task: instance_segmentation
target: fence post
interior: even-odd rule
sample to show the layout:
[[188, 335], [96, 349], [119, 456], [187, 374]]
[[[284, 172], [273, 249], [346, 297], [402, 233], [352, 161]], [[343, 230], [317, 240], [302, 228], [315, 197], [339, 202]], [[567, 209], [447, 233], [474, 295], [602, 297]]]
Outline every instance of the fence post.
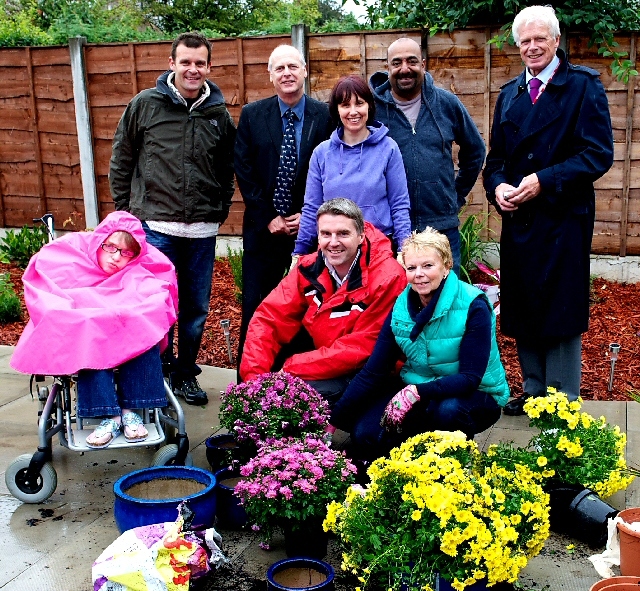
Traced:
[[86, 42], [86, 37], [77, 36], [69, 39], [69, 46], [72, 75], [76, 122], [79, 150], [81, 176], [83, 191], [85, 214], [85, 220], [87, 227], [96, 227], [99, 223], [98, 202], [96, 185], [93, 147], [88, 95], [86, 71], [83, 47]]
[[298, 24], [296, 25], [292, 25], [291, 30], [291, 42], [292, 46], [298, 49], [307, 64], [307, 70], [308, 74], [305, 80], [305, 94], [309, 94], [310, 88], [310, 82], [309, 61], [307, 37], [310, 28], [303, 24]]

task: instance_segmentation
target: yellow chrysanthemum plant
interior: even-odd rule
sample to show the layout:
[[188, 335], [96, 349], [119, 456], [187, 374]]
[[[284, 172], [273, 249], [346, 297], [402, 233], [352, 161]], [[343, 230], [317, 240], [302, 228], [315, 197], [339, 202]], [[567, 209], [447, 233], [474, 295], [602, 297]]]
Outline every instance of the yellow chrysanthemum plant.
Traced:
[[564, 393], [549, 387], [547, 396], [530, 398], [523, 407], [530, 420], [530, 424], [541, 431], [531, 439], [526, 449], [519, 449], [507, 443], [489, 447], [488, 456], [504, 467], [510, 468], [516, 463], [525, 465], [545, 478], [551, 478], [564, 484], [579, 485], [592, 490], [603, 499], [628, 486], [633, 479], [628, 470], [625, 458], [626, 436], [618, 427], [609, 425], [604, 417], [596, 418], [581, 410], [582, 400], [569, 401]]
[[344, 503], [331, 502], [323, 527], [338, 534], [344, 546], [342, 568], [356, 574], [364, 588], [375, 584], [387, 590], [406, 588], [433, 591], [438, 575], [450, 582], [454, 589], [461, 591], [479, 581], [484, 581], [489, 587], [499, 582], [514, 582], [529, 559], [539, 553], [549, 533], [548, 495], [542, 489], [536, 476], [523, 465], [510, 472], [494, 463], [482, 462], [476, 444], [460, 432], [435, 432], [415, 436], [391, 451], [390, 457], [377, 459], [368, 470], [371, 482], [366, 489], [355, 485], [349, 488]]

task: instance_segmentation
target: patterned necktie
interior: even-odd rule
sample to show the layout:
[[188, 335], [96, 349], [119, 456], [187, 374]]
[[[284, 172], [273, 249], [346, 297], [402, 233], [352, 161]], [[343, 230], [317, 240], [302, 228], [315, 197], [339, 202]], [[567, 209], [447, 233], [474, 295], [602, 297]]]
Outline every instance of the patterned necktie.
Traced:
[[279, 164], [276, 181], [276, 186], [273, 199], [274, 205], [279, 215], [284, 216], [288, 211], [291, 205], [291, 191], [295, 178], [297, 166], [297, 155], [294, 125], [295, 113], [289, 108], [284, 115], [287, 119], [287, 123], [284, 131]]
[[536, 78], [532, 78], [529, 82], [529, 86], [530, 88], [529, 92], [533, 105], [535, 103], [539, 95], [541, 84], [542, 86], [542, 81]]

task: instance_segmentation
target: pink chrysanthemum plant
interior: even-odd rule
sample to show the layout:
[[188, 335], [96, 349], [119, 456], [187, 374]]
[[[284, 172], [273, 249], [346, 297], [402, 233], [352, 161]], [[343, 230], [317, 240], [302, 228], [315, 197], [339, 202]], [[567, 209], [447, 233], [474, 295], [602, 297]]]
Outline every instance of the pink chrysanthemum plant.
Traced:
[[320, 523], [326, 517], [328, 503], [343, 499], [349, 486], [354, 480], [356, 469], [343, 453], [330, 448], [318, 435], [308, 435], [301, 439], [286, 438], [265, 443], [259, 450], [257, 455], [240, 469], [242, 480], [235, 486], [235, 493], [241, 500], [253, 529], [261, 531], [264, 539], [269, 541], [275, 529], [287, 526], [294, 531], [305, 521], [314, 520]]
[[252, 442], [257, 445], [271, 439], [279, 439], [285, 437], [302, 437], [308, 433], [322, 434], [328, 422], [329, 414], [329, 405], [315, 389], [302, 380], [285, 372], [262, 374], [253, 380], [237, 384], [230, 384], [222, 395], [219, 414], [220, 424], [229, 431], [236, 434], [238, 442]]

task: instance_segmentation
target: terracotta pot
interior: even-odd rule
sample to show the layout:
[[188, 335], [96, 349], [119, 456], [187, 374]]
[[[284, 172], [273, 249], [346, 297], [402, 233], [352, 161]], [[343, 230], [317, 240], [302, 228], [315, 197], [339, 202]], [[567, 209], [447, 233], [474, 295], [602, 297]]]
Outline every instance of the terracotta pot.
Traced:
[[628, 587], [624, 587], [623, 585], [631, 585], [633, 590], [636, 591], [640, 588], [640, 577], [624, 576], [618, 576], [599, 581], [590, 588], [590, 591], [627, 591]]
[[[617, 525], [620, 541], [620, 570], [622, 575], [629, 576], [640, 577], [640, 532], [634, 532], [623, 524], [619, 523]], [[626, 523], [640, 522], [640, 508], [630, 508], [622, 511], [617, 515]]]

